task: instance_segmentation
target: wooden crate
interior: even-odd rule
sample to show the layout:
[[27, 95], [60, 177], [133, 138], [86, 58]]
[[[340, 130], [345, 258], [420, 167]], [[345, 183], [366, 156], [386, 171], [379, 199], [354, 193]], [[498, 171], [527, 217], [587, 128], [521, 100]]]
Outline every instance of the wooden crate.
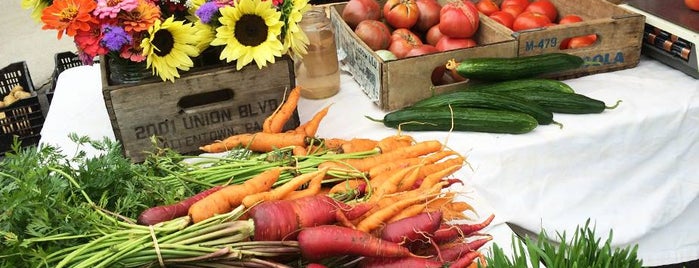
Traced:
[[[163, 147], [167, 147], [184, 154], [200, 154], [199, 147], [235, 134], [260, 131], [262, 123], [281, 103], [286, 93], [295, 86], [293, 62], [290, 58], [285, 56], [265, 68], [259, 69], [253, 63], [236, 72], [235, 65], [220, 65], [216, 67], [204, 67], [187, 72], [173, 82], [164, 82], [157, 78], [136, 84], [116, 85], [108, 84], [108, 60], [101, 60], [103, 93], [107, 109], [116, 138], [122, 143], [125, 155], [136, 162], [143, 162], [145, 153], [154, 150], [150, 137], [157, 137]], [[300, 125], [297, 112], [284, 128], [290, 129]]]
[[[645, 18], [641, 15], [622, 8], [609, 1], [601, 0], [582, 0], [578, 1], [560, 0], [549, 0], [556, 6], [559, 16], [574, 14], [581, 16], [584, 21], [579, 23], [553, 26], [528, 30], [519, 32], [515, 32], [502, 25], [498, 25], [499, 28], [511, 34], [517, 41], [517, 56], [527, 56], [558, 52], [568, 53], [582, 57], [586, 62], [583, 67], [576, 69], [548, 75], [548, 77], [561, 79], [578, 77], [587, 75], [624, 69], [635, 67], [639, 63], [640, 59]], [[563, 39], [597, 33], [597, 42], [591, 46], [582, 48], [561, 50], [559, 46]], [[494, 1], [499, 5], [503, 0]]]
[[475, 47], [455, 50], [390, 61], [384, 61], [362, 41], [342, 19], [341, 15], [346, 3], [341, 3], [330, 6], [330, 17], [335, 31], [336, 43], [340, 51], [340, 55], [344, 55], [343, 63], [349, 70], [364, 92], [381, 110], [389, 111], [405, 107], [434, 94], [451, 91], [463, 85], [459, 83], [437, 86], [433, 85], [431, 77], [434, 69], [445, 64], [450, 59], [460, 60], [472, 57], [515, 57], [517, 52], [516, 42], [511, 35], [500, 27], [492, 20], [482, 22], [474, 38], [479, 45]]

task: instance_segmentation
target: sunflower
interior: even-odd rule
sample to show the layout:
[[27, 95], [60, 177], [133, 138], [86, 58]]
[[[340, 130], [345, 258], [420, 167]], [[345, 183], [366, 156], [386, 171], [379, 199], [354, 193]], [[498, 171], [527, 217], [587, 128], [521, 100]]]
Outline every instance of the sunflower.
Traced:
[[293, 54], [300, 55], [304, 55], [308, 52], [306, 49], [309, 43], [308, 37], [298, 24], [302, 20], [303, 15], [310, 7], [307, 0], [289, 0], [284, 2], [282, 8], [289, 11], [283, 14], [287, 14], [285, 23], [283, 44], [285, 49], [284, 53], [287, 53], [290, 48]]
[[42, 11], [47, 7], [49, 6], [49, 2], [41, 0], [22, 0], [21, 3], [21, 7], [25, 9], [31, 9], [32, 11], [30, 16], [34, 19], [39, 22], [41, 22]]
[[143, 55], [146, 56], [146, 63], [148, 68], [152, 68], [153, 73], [161, 77], [164, 81], [170, 80], [174, 83], [174, 79], [180, 77], [178, 69], [185, 71], [189, 70], [193, 65], [192, 57], [196, 57], [199, 53], [199, 49], [197, 49], [198, 39], [197, 31], [190, 22], [185, 24], [183, 21], [175, 21], [172, 16], [164, 21], [157, 20], [155, 24], [148, 29], [148, 36], [142, 40], [141, 45], [143, 49]]
[[95, 18], [91, 16], [91, 12], [98, 6], [94, 0], [55, 0], [52, 4], [44, 9], [41, 18], [45, 25], [41, 29], [53, 29], [58, 30], [58, 34], [57, 38], [60, 39], [64, 33], [69, 36], [75, 36], [78, 31], [87, 31], [91, 29], [91, 23], [97, 23]]
[[211, 43], [212, 46], [225, 46], [219, 58], [228, 62], [235, 60], [237, 61], [237, 69], [239, 70], [254, 60], [259, 68], [265, 67], [267, 63], [275, 63], [275, 57], [280, 57], [284, 51], [284, 47], [280, 39], [281, 30], [284, 24], [280, 19], [282, 14], [273, 6], [272, 1], [258, 0], [241, 0], [234, 6], [227, 6], [220, 8], [221, 16], [218, 21], [222, 24], [216, 30], [216, 37]]

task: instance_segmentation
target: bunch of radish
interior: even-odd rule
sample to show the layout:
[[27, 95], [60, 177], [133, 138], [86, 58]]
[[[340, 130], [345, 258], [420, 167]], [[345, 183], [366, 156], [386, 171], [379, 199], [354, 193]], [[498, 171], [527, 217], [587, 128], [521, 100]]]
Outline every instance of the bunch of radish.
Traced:
[[479, 27], [479, 17], [477, 7], [469, 0], [450, 0], [442, 5], [436, 0], [388, 0], [382, 5], [376, 0], [350, 0], [342, 11], [343, 20], [351, 27], [360, 39], [366, 43], [369, 48], [378, 52], [384, 60], [393, 59], [389, 56], [382, 56], [389, 54], [398, 59], [443, 51], [472, 47], [478, 45], [473, 38]]

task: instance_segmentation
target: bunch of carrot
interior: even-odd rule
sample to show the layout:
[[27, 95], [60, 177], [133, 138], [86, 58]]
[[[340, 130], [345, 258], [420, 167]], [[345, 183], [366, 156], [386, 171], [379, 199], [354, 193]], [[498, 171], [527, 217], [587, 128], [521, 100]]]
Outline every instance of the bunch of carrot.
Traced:
[[[490, 240], [489, 235], [478, 233], [491, 223], [493, 216], [476, 223], [455, 223], [475, 221], [466, 214], [474, 208], [468, 203], [457, 199], [459, 193], [450, 190], [452, 185], [462, 181], [452, 176], [465, 165], [465, 157], [436, 140], [418, 141], [407, 135], [395, 134], [378, 140], [363, 138], [345, 139], [316, 137], [316, 133], [330, 106], [321, 110], [307, 122], [294, 129], [283, 129], [295, 111], [301, 89], [297, 87], [291, 90], [288, 97], [277, 110], [265, 120], [261, 132], [235, 135], [200, 148], [206, 152], [224, 152], [237, 148], [247, 148], [256, 152], [267, 153], [284, 148], [293, 150], [294, 160], [287, 166], [271, 166], [260, 169], [258, 174], [244, 180], [202, 193], [188, 203], [179, 205], [179, 209], [186, 208], [186, 215], [195, 223], [202, 222], [240, 207], [247, 208], [242, 218], [249, 218], [255, 225], [251, 240], [276, 241], [297, 240], [303, 264], [313, 261], [317, 263], [352, 259], [362, 267], [390, 267], [398, 265], [428, 267], [468, 267], [483, 257], [477, 250]], [[357, 245], [358, 240], [366, 245]]]

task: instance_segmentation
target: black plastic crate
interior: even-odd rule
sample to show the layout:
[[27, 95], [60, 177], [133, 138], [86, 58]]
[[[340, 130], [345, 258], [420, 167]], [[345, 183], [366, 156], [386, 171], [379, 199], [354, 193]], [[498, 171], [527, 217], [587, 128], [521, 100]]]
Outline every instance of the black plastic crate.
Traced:
[[46, 93], [47, 100], [50, 105], [53, 95], [55, 90], [57, 79], [60, 73], [70, 68], [84, 65], [82, 61], [77, 54], [69, 51], [59, 52], [54, 55], [55, 67], [52, 76], [51, 87]]
[[23, 147], [32, 146], [38, 144], [40, 137], [40, 133], [44, 123], [45, 119], [42, 112], [41, 106], [28, 70], [26, 62], [21, 62], [13, 63], [0, 70], [0, 97], [3, 98], [17, 85], [22, 86], [25, 91], [31, 93], [31, 97], [19, 100], [4, 108], [0, 108], [0, 156], [4, 156], [11, 148], [15, 136], [20, 140]]

